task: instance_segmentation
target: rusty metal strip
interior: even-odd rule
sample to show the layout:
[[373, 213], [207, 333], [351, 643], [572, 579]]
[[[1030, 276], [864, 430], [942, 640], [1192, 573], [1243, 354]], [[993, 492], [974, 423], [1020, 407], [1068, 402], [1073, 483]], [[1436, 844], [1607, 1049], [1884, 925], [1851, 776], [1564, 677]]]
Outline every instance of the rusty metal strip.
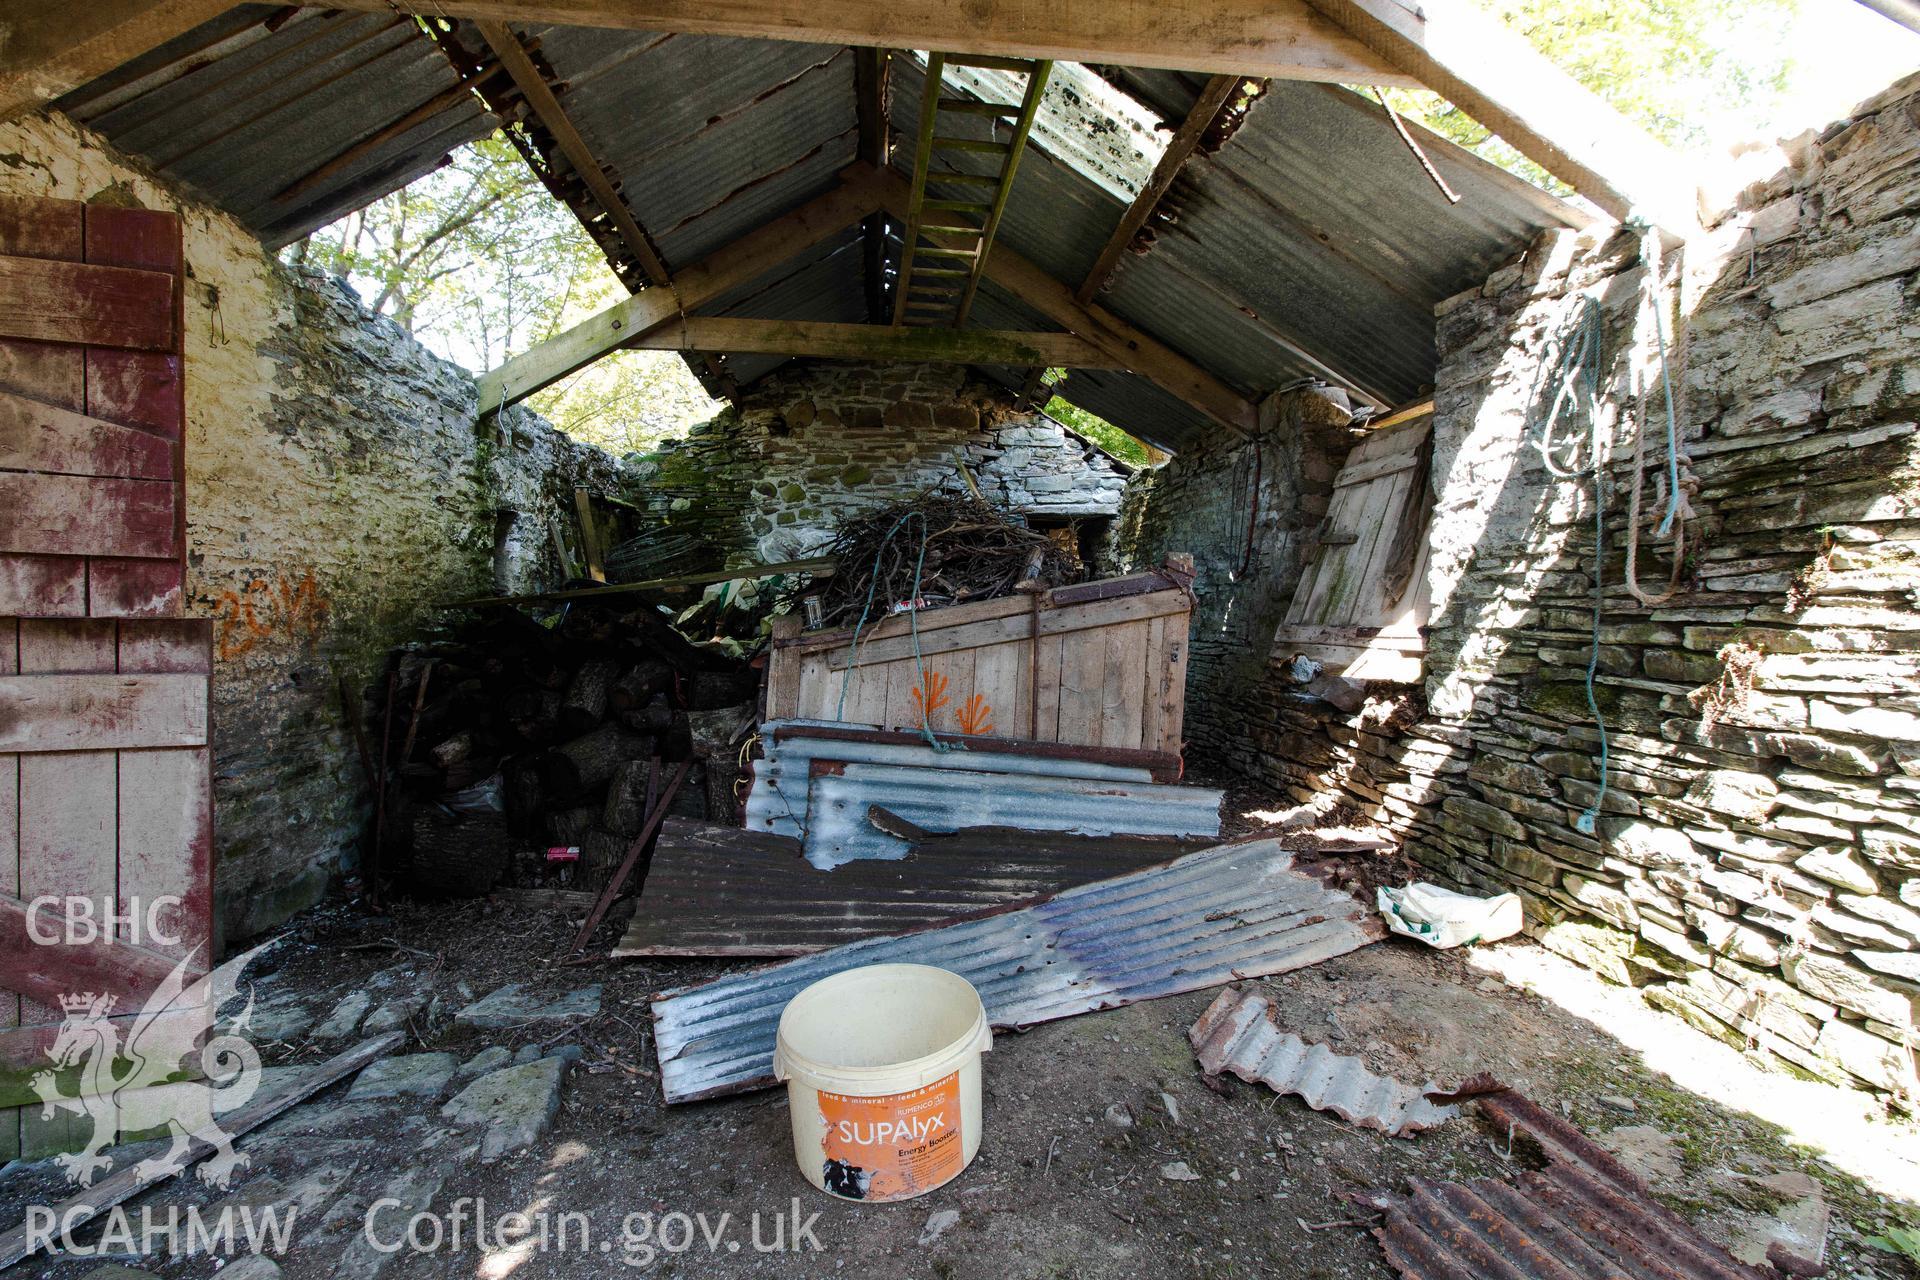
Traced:
[[1247, 1082], [1263, 1084], [1282, 1094], [1296, 1094], [1317, 1110], [1328, 1111], [1357, 1126], [1374, 1129], [1395, 1137], [1407, 1137], [1458, 1116], [1458, 1107], [1432, 1102], [1426, 1095], [1438, 1088], [1432, 1081], [1420, 1087], [1371, 1073], [1359, 1058], [1335, 1054], [1323, 1044], [1310, 1044], [1277, 1026], [1270, 1000], [1256, 992], [1227, 990], [1220, 995], [1190, 1028], [1188, 1035], [1202, 1069], [1208, 1076], [1228, 1072]]
[[1695, 1230], [1683, 1217], [1653, 1200], [1642, 1181], [1572, 1125], [1515, 1092], [1506, 1091], [1480, 1098], [1480, 1107], [1508, 1138], [1530, 1139], [1549, 1159], [1546, 1169], [1522, 1173], [1511, 1182], [1488, 1178], [1464, 1183], [1442, 1183], [1409, 1177], [1410, 1194], [1373, 1196], [1386, 1220], [1373, 1230], [1392, 1266], [1408, 1280], [1464, 1280], [1481, 1277], [1541, 1280], [1777, 1280], [1773, 1272], [1745, 1265]]
[[786, 1003], [809, 983], [848, 969], [878, 963], [922, 963], [949, 969], [974, 983], [996, 1028], [1024, 1026], [1305, 967], [1356, 949], [1382, 937], [1385, 929], [1365, 905], [1293, 868], [1293, 856], [1271, 838], [1212, 848], [1146, 871], [1070, 889], [1021, 909], [918, 932], [860, 942], [659, 996], [652, 1006], [663, 1093], [670, 1104], [771, 1086], [775, 1027]]

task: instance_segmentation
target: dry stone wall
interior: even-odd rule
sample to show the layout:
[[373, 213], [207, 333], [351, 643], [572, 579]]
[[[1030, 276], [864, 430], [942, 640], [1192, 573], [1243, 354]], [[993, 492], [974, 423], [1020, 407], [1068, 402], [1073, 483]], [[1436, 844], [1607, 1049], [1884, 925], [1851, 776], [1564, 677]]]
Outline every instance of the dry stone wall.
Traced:
[[[1410, 855], [1436, 877], [1476, 890], [1518, 889], [1542, 942], [1621, 981], [1644, 985], [1648, 1000], [1784, 1069], [1879, 1091], [1913, 1107], [1916, 998], [1920, 998], [1920, 573], [1920, 347], [1920, 78], [1865, 104], [1852, 119], [1786, 144], [1710, 234], [1689, 247], [1670, 357], [1681, 379], [1679, 425], [1693, 519], [1674, 597], [1647, 605], [1624, 589], [1635, 424], [1647, 422], [1638, 583], [1653, 597], [1665, 591], [1670, 561], [1655, 535], [1666, 433], [1648, 281], [1656, 250], [1632, 232], [1549, 235], [1484, 285], [1440, 307], [1431, 620], [1426, 685], [1345, 714], [1322, 706], [1306, 786], [1338, 791], [1406, 831]], [[1532, 442], [1553, 340], [1583, 297], [1598, 300], [1606, 321], [1601, 434], [1608, 448], [1602, 622], [1594, 645], [1594, 480], [1551, 474]], [[1607, 743], [1586, 701], [1588, 661]], [[1576, 829], [1581, 812], [1598, 805], [1593, 834]]]
[[1268, 660], [1272, 640], [1303, 570], [1310, 537], [1326, 513], [1339, 463], [1350, 446], [1351, 407], [1339, 392], [1304, 388], [1279, 394], [1263, 405], [1258, 431], [1249, 441], [1218, 435], [1131, 479], [1108, 543], [1111, 570], [1123, 573], [1158, 565], [1171, 553], [1191, 553], [1196, 564], [1195, 603], [1191, 627], [1185, 728], [1190, 752], [1211, 765], [1275, 783], [1327, 757], [1314, 720], [1295, 724], [1297, 695]]
[[1129, 469], [1043, 414], [1017, 411], [1005, 390], [971, 377], [957, 366], [882, 366], [812, 362], [791, 366], [764, 379], [747, 393], [738, 409], [731, 408], [651, 455], [629, 455], [648, 525], [661, 534], [693, 534], [734, 562], [774, 563], [813, 555], [830, 537], [838, 519], [928, 490], [964, 491], [963, 463], [987, 501], [1029, 516], [1098, 521], [1116, 514]]
[[55, 114], [0, 124], [0, 190], [15, 194], [138, 205], [177, 212], [183, 219], [187, 268], [187, 470], [188, 612], [215, 620], [215, 888], [220, 921], [230, 941], [256, 933], [317, 899], [356, 859], [369, 804], [338, 688], [342, 677], [356, 692], [371, 685], [389, 647], [431, 624], [440, 601], [495, 589], [522, 590], [549, 582], [547, 520], [570, 506], [574, 483], [603, 493], [625, 485], [617, 459], [563, 437], [531, 413], [511, 409], [500, 428], [476, 426], [477, 394], [471, 374], [435, 357], [390, 323], [372, 316], [336, 282], [283, 269], [238, 222], [116, 153], [96, 136]]

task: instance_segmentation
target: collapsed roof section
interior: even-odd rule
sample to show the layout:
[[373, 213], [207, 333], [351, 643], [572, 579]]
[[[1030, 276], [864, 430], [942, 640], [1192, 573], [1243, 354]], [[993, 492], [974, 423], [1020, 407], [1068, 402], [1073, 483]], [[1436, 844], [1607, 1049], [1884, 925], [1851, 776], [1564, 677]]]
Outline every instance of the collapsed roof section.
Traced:
[[[926, 64], [904, 51], [879, 61], [885, 84], [861, 73], [861, 48], [776, 40], [521, 24], [510, 29], [542, 82], [531, 98], [485, 23], [254, 5], [237, 8], [60, 98], [55, 105], [235, 214], [271, 247], [289, 242], [433, 170], [452, 149], [516, 122], [551, 190], [574, 207], [631, 289], [649, 291], [730, 247], [840, 189], [863, 160], [890, 195], [860, 217], [775, 246], [742, 277], [695, 304], [674, 298], [684, 315], [845, 324], [885, 321], [900, 260]], [[1549, 227], [1581, 225], [1585, 214], [1424, 131], [1411, 148], [1380, 105], [1348, 88], [1299, 81], [1235, 82], [1230, 106], [1212, 119], [1222, 78], [1180, 72], [1071, 67], [1079, 85], [1095, 74], [1173, 132], [1203, 114], [1138, 233], [1114, 245], [1141, 162], [1100, 164], [1100, 132], [1130, 127], [1075, 93], [1035, 129], [1010, 190], [967, 329], [1079, 333], [1124, 367], [1077, 371], [1058, 391], [1157, 447], [1178, 452], [1210, 433], [1252, 426], [1252, 406], [1278, 388], [1319, 379], [1384, 407], [1417, 397], [1434, 377], [1433, 308]], [[747, 386], [785, 362], [786, 355], [736, 353], [708, 363], [709, 385]], [[949, 66], [941, 96], [980, 100], [992, 77]], [[1034, 389], [1034, 369], [980, 365], [1007, 387]], [[947, 160], [946, 172], [989, 171], [993, 158]], [[584, 355], [587, 360], [641, 335], [627, 328]], [[928, 194], [963, 194], [934, 175]], [[1461, 198], [1450, 202], [1422, 160]], [[571, 163], [583, 145], [597, 171]]]

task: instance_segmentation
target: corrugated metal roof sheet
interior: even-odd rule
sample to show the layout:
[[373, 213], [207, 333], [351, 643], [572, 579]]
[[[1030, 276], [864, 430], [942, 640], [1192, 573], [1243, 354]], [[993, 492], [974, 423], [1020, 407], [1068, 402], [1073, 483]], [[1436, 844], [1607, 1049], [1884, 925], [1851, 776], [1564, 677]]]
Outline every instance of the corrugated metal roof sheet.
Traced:
[[[1539, 228], [1580, 223], [1574, 210], [1423, 130], [1424, 149], [1463, 199], [1447, 205], [1376, 104], [1339, 87], [1275, 81], [1216, 155], [1196, 155], [1168, 200], [1176, 221], [1156, 226], [1152, 252], [1124, 259], [1101, 303], [1251, 398], [1332, 370], [1376, 399], [1410, 399], [1433, 378], [1432, 306], [1522, 247]], [[448, 150], [489, 132], [491, 119], [465, 94], [290, 201], [274, 195], [458, 83], [448, 60], [405, 18], [251, 6], [236, 10], [66, 97], [59, 105], [172, 176], [193, 182], [277, 245], [432, 169]], [[561, 102], [671, 266], [685, 266], [828, 190], [856, 154], [855, 57], [841, 46], [526, 24], [518, 28], [556, 79]], [[1045, 122], [1021, 164], [999, 239], [1069, 286], [1082, 280], [1124, 210], [1123, 193], [1151, 148], [1145, 138], [1066, 111]], [[815, 254], [728, 303], [726, 314], [829, 321], [865, 318], [863, 257]], [[1129, 373], [1086, 372], [1062, 389], [1068, 399], [1159, 445], [1176, 451], [1217, 430], [1208, 419]], [[1183, 117], [1205, 77], [1121, 68], [1102, 72], [1171, 128]], [[923, 71], [914, 57], [891, 59], [894, 165], [910, 166]], [[982, 323], [1054, 328], [988, 287], [976, 312]], [[743, 385], [784, 362], [748, 355], [728, 362]], [[976, 173], [992, 162], [974, 156], [959, 162]], [[1100, 181], [1075, 167], [1099, 162]], [[991, 370], [1004, 383], [1024, 372]]]
[[1425, 1096], [1438, 1085], [1415, 1086], [1369, 1072], [1360, 1058], [1337, 1054], [1321, 1044], [1311, 1044], [1276, 1026], [1270, 1001], [1254, 991], [1223, 991], [1188, 1031], [1201, 1069], [1210, 1076], [1228, 1072], [1245, 1081], [1263, 1084], [1282, 1094], [1297, 1094], [1314, 1109], [1332, 1112], [1350, 1123], [1401, 1138], [1458, 1116], [1457, 1106], [1435, 1104]]
[[1068, 887], [1131, 872], [1195, 851], [1196, 843], [1166, 838], [1118, 837], [1094, 838], [982, 828], [920, 842], [906, 861], [862, 861], [824, 872], [806, 863], [794, 838], [669, 818], [661, 830], [628, 931], [613, 956], [784, 956], [805, 954], [875, 936], [901, 932], [1030, 901]]
[[670, 266], [682, 267], [835, 186], [837, 174], [855, 159], [857, 119], [852, 52], [842, 47], [710, 36], [618, 32], [581, 28], [524, 26], [521, 35], [533, 38], [566, 90], [560, 101], [598, 159], [622, 179], [622, 193]]
[[1358, 948], [1383, 936], [1383, 926], [1363, 904], [1292, 868], [1292, 857], [1272, 839], [1202, 850], [1162, 867], [1067, 890], [1024, 909], [917, 933], [862, 942], [660, 996], [652, 1004], [663, 1094], [672, 1104], [769, 1086], [778, 1016], [789, 1000], [811, 982], [857, 966], [897, 962], [935, 965], [966, 977], [978, 991], [995, 1028], [1018, 1027], [1304, 967]]
[[1393, 1267], [1409, 1280], [1455, 1280], [1459, 1277], [1501, 1276], [1521, 1280], [1761, 1280], [1774, 1274], [1740, 1263], [1671, 1210], [1651, 1199], [1644, 1183], [1570, 1124], [1511, 1091], [1480, 1098], [1480, 1105], [1502, 1132], [1532, 1137], [1549, 1158], [1545, 1170], [1521, 1173], [1512, 1183], [1491, 1178], [1450, 1184], [1409, 1177], [1410, 1194], [1373, 1196], [1387, 1217], [1374, 1231]]
[[319, 183], [291, 198], [277, 199], [283, 191], [459, 83], [452, 66], [410, 20], [393, 14], [351, 14], [250, 4], [240, 7], [62, 98], [53, 104], [169, 176], [199, 188], [275, 248], [436, 168], [447, 152], [492, 133], [495, 123], [470, 95], [458, 95], [412, 128], [357, 156]]

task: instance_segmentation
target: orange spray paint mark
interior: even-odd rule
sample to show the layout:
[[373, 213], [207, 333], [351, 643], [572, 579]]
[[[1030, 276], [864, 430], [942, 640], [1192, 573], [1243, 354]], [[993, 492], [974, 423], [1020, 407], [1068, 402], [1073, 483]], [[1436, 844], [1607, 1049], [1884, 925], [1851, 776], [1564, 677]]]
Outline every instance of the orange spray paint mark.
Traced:
[[955, 715], [962, 733], [968, 735], [985, 735], [993, 732], [992, 707], [977, 691], [969, 697]]

